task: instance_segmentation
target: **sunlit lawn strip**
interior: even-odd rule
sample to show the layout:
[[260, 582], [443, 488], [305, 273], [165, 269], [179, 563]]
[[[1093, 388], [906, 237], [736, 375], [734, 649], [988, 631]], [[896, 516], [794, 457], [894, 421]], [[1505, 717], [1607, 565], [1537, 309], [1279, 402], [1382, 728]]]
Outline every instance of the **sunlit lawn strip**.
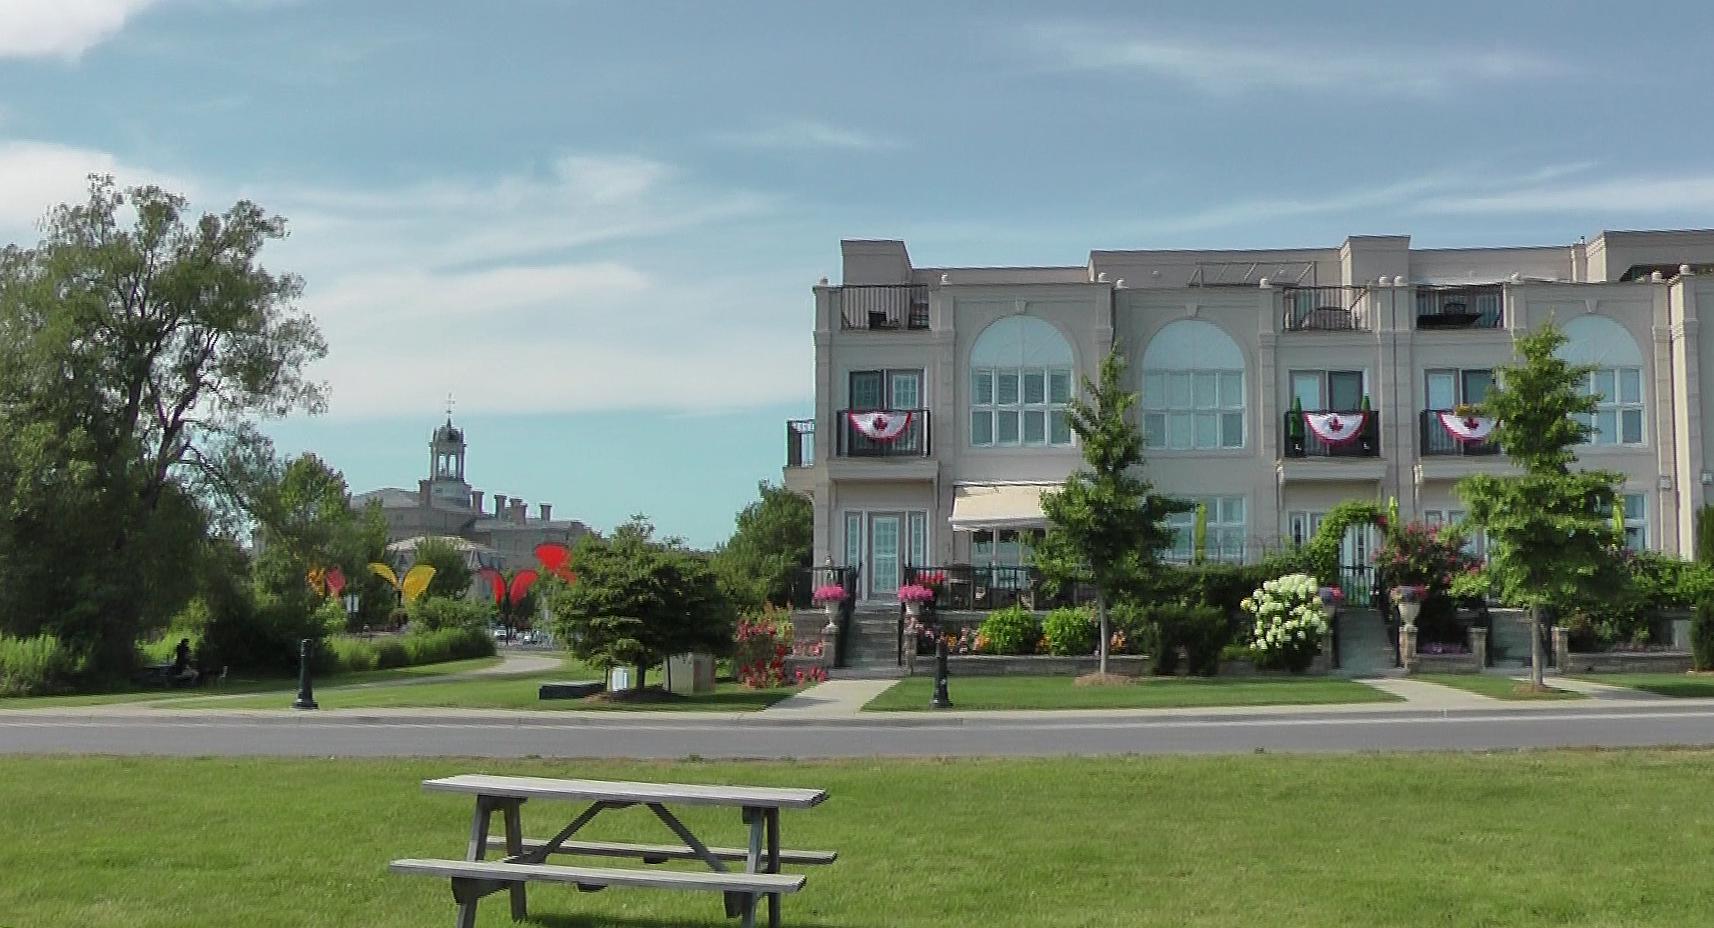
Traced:
[[[955, 708], [977, 710], [1025, 710], [1216, 707], [1225, 706], [1306, 705], [1396, 701], [1400, 698], [1360, 683], [1338, 679], [1305, 677], [1203, 678], [1145, 677], [1126, 685], [1080, 686], [1069, 676], [952, 677], [948, 686]], [[932, 677], [920, 676], [905, 678], [863, 707], [867, 710], [928, 710], [933, 690]]]

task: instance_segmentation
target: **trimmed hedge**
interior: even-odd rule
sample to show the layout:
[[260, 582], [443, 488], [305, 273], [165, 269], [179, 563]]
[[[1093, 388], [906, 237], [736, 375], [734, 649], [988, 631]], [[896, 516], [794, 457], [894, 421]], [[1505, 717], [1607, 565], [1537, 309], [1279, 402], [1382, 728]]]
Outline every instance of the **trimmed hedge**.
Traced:
[[987, 653], [1003, 655], [1014, 655], [1034, 653], [1037, 641], [1041, 638], [1041, 630], [1033, 613], [1021, 607], [1015, 606], [990, 612], [979, 627], [978, 635], [983, 641], [983, 650]]
[[322, 672], [350, 672], [386, 669], [492, 656], [497, 652], [491, 635], [479, 628], [444, 628], [437, 630], [371, 639], [343, 635], [328, 637], [319, 650], [317, 663]]
[[1042, 634], [1046, 641], [1049, 653], [1056, 656], [1087, 656], [1095, 652], [1099, 633], [1090, 610], [1079, 608], [1060, 608], [1047, 613], [1042, 624]]

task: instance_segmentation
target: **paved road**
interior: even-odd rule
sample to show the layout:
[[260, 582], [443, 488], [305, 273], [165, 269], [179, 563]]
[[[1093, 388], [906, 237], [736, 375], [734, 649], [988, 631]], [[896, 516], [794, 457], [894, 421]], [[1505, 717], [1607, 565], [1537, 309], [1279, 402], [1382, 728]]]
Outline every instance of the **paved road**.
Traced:
[[1714, 745], [1714, 706], [1647, 705], [1552, 711], [1513, 709], [1457, 711], [1390, 710], [1360, 713], [1315, 711], [1241, 715], [1177, 715], [1170, 718], [947, 719], [920, 716], [913, 719], [767, 722], [755, 717], [698, 719], [480, 718], [437, 716], [242, 715], [207, 711], [184, 717], [106, 717], [84, 714], [0, 713], [0, 752], [189, 755], [584, 757], [707, 758], [1220, 753], [1499, 749], [1519, 747]]

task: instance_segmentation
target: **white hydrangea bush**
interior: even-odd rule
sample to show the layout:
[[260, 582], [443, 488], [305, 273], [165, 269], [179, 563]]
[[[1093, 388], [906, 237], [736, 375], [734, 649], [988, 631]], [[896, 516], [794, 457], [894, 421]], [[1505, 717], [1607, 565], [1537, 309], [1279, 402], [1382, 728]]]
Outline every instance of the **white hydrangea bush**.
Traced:
[[1262, 664], [1301, 673], [1310, 665], [1329, 631], [1328, 620], [1319, 595], [1320, 583], [1311, 575], [1296, 573], [1269, 580], [1240, 603], [1241, 608], [1254, 619], [1252, 646]]

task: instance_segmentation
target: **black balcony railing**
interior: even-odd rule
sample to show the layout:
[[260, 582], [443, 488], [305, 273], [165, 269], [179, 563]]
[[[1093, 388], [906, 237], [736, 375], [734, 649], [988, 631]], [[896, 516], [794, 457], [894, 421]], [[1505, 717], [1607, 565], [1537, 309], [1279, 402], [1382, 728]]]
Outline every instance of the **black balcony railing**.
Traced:
[[1359, 286], [1282, 287], [1282, 328], [1288, 331], [1365, 331], [1371, 328], [1368, 294], [1368, 288]]
[[1499, 446], [1492, 441], [1466, 442], [1456, 439], [1449, 433], [1438, 415], [1451, 410], [1425, 410], [1420, 413], [1420, 454], [1426, 456], [1476, 456], [1495, 455], [1500, 452]]
[[1490, 329], [1499, 328], [1503, 321], [1503, 289], [1499, 286], [1450, 286], [1446, 287], [1418, 287], [1416, 293], [1417, 308], [1416, 317], [1417, 329], [1454, 329], [1473, 328]]
[[1283, 418], [1283, 456], [1289, 458], [1322, 457], [1376, 457], [1380, 455], [1380, 444], [1379, 414], [1373, 411], [1338, 411], [1339, 416], [1366, 416], [1365, 421], [1352, 438], [1338, 443], [1329, 442], [1318, 436], [1306, 421], [1306, 414], [1320, 415], [1332, 411], [1310, 410], [1301, 412], [1286, 412]]
[[836, 291], [843, 328], [859, 330], [925, 330], [929, 328], [929, 299], [926, 285], [854, 285], [842, 286]]
[[[842, 457], [926, 457], [930, 452], [930, 410], [920, 408], [891, 410], [839, 410], [836, 414], [838, 442], [837, 454]], [[896, 437], [870, 437], [859, 427], [858, 420], [865, 421], [877, 426], [876, 432], [885, 435], [887, 428], [899, 428], [899, 419], [907, 418]], [[883, 420], [874, 418], [877, 413], [887, 418]]]
[[1031, 566], [999, 566], [947, 565], [922, 567], [905, 567], [903, 575], [906, 583], [922, 583], [936, 590], [935, 608], [942, 610], [988, 610], [1019, 606], [1029, 609], [1043, 610], [1094, 602], [1094, 589], [1078, 584], [1064, 589], [1045, 583], [1039, 570]]
[[813, 467], [814, 456], [815, 419], [797, 419], [786, 421], [786, 467]]

